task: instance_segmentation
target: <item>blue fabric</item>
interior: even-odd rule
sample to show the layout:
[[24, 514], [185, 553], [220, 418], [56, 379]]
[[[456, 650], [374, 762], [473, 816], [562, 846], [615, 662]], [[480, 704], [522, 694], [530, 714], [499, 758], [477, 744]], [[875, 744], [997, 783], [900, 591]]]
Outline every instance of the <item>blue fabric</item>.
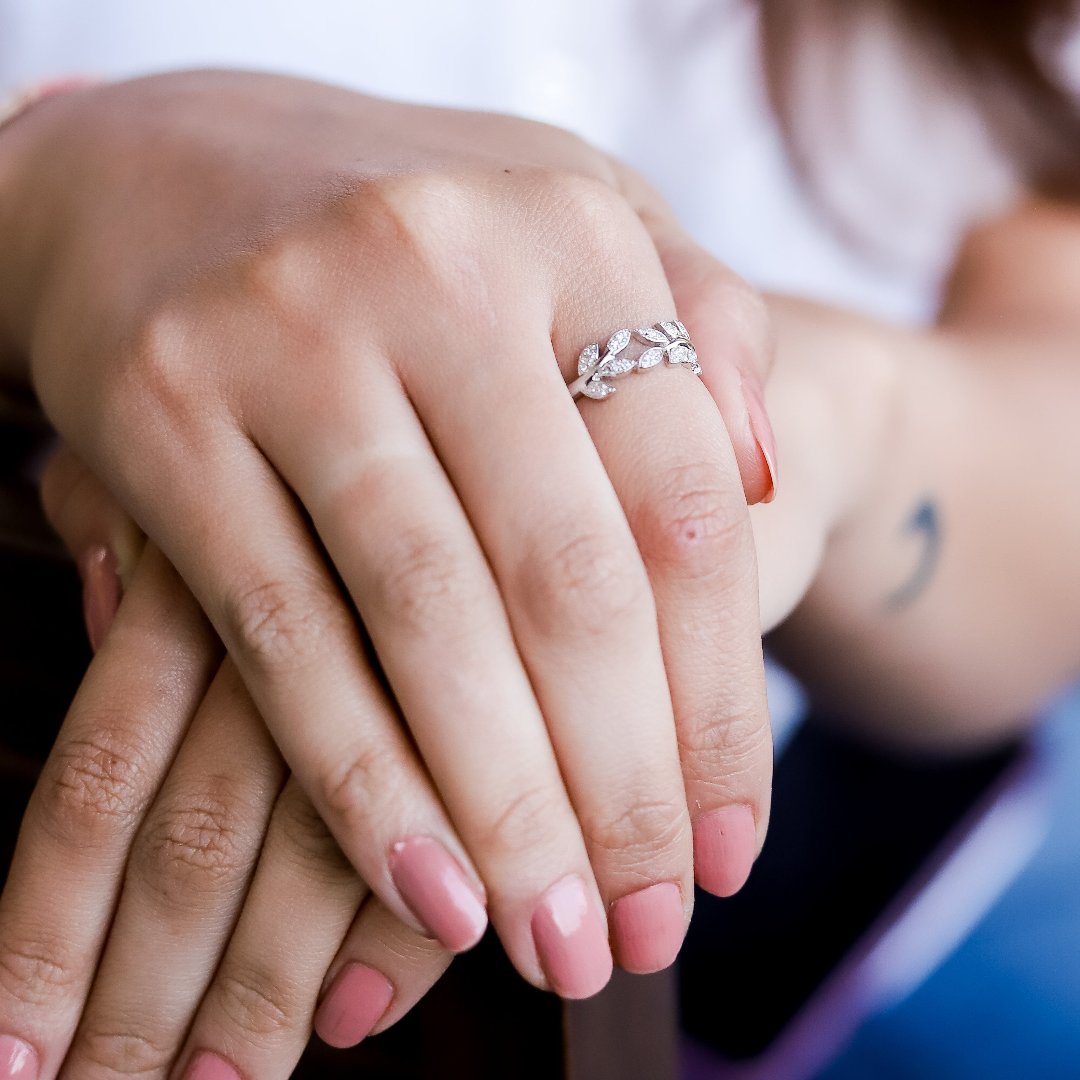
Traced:
[[1076, 1080], [1080, 1075], [1080, 693], [1072, 692], [1051, 712], [1041, 734], [1050, 753], [1055, 820], [1048, 841], [1019, 878], [969, 938], [922, 987], [901, 1004], [864, 1024], [842, 1056], [820, 1075], [821, 1080]]

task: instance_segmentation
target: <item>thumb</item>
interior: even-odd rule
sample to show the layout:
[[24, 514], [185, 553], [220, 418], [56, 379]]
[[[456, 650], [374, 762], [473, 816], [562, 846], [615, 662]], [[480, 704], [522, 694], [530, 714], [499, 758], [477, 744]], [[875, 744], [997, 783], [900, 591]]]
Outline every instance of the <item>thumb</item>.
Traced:
[[748, 504], [772, 501], [778, 477], [776, 441], [765, 405], [764, 388], [773, 363], [774, 343], [766, 305], [760, 294], [696, 242], [682, 227], [665, 201], [642, 177], [621, 163], [614, 162], [622, 191], [636, 210], [654, 242], [675, 301], [678, 317], [690, 328], [702, 369], [702, 378], [717, 405], [732, 442]]
[[46, 464], [41, 478], [41, 497], [46, 516], [77, 563], [83, 585], [83, 605], [88, 634], [95, 651], [103, 639], [117, 610], [125, 582], [134, 570], [145, 542], [143, 534], [106, 488], [71, 449], [62, 443]]

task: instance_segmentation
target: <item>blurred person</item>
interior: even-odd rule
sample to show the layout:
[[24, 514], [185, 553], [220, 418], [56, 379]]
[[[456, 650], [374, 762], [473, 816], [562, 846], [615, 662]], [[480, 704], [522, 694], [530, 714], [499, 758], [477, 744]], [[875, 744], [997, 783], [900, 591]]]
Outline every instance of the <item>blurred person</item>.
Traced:
[[1063, 60], [1064, 6], [1011, 3], [990, 22], [960, 5], [739, 4], [475, 6], [474, 20], [426, 4], [191, 7], [0, 3], [0, 69], [10, 83], [92, 69], [115, 81], [38, 100], [0, 129], [0, 338], [8, 381], [30, 385], [69, 447], [46, 475], [46, 506], [84, 571], [96, 658], [32, 800], [0, 909], [0, 1076], [113, 1075], [288, 1076], [311, 1030], [342, 1046], [397, 1020], [491, 918], [521, 974], [570, 998], [599, 991], [615, 961], [635, 972], [671, 963], [691, 912], [691, 881], [724, 896], [743, 883], [767, 826], [769, 754], [760, 633], [834, 717], [888, 743], [952, 752], [1012, 735], [1078, 667], [1080, 512], [1063, 496], [1079, 468], [1070, 413], [1076, 374], [1069, 280], [1080, 228], [1069, 205], [1075, 119], [1052, 65]]

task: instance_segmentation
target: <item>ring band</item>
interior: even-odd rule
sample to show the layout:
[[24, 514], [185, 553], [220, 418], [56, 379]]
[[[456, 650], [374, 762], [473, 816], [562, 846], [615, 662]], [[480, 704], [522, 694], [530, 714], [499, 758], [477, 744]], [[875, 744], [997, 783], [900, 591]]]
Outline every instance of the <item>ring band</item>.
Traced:
[[610, 380], [621, 377], [635, 370], [644, 371], [660, 365], [665, 360], [669, 365], [688, 367], [696, 376], [702, 372], [696, 352], [685, 326], [677, 320], [656, 323], [650, 328], [621, 329], [610, 337], [602, 353], [598, 343], [587, 345], [579, 357], [576, 378], [567, 384], [573, 399], [581, 395], [598, 400], [608, 397], [617, 390]]

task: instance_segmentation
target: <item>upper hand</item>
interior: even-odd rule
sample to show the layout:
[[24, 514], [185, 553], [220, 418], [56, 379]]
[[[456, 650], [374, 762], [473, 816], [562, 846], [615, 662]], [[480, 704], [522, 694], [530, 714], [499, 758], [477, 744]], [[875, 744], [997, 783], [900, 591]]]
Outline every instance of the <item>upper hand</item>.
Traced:
[[[738, 889], [765, 833], [771, 761], [751, 533], [744, 494], [768, 484], [745, 398], [766, 364], [767, 339], [753, 295], [682, 236], [657, 200], [607, 158], [562, 132], [519, 120], [398, 105], [287, 78], [202, 72], [108, 87], [45, 103], [5, 133], [20, 169], [12, 203], [27, 211], [6, 231], [7, 335], [31, 357], [34, 384], [51, 418], [176, 567], [212, 621], [289, 765], [353, 865], [394, 913], [458, 950], [478, 940], [488, 909], [513, 962], [531, 981], [577, 997], [601, 988], [611, 967], [607, 928], [622, 966], [648, 971], [674, 958], [692, 902], [692, 876], [715, 893]], [[688, 372], [665, 368], [623, 381], [614, 402], [573, 404], [564, 386], [583, 344], [678, 314], [691, 326], [715, 398]], [[374, 646], [388, 689], [370, 660], [355, 612]]]

